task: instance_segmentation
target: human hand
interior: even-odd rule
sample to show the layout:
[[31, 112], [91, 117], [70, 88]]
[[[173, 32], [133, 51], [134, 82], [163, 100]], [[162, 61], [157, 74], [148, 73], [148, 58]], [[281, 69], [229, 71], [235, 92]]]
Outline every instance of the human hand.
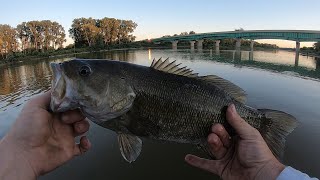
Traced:
[[286, 167], [278, 161], [273, 154], [260, 134], [259, 131], [252, 127], [238, 115], [234, 105], [230, 105], [227, 110], [227, 114], [226, 114], [228, 122], [235, 130], [238, 136], [231, 139], [228, 133], [221, 124], [217, 124], [213, 125], [211, 131], [212, 131], [208, 137], [208, 142], [210, 146], [212, 153], [216, 156], [217, 160], [209, 160], [188, 154], [185, 158], [186, 162], [191, 165], [218, 175], [223, 179], [276, 179], [281, 172]]
[[[50, 101], [50, 91], [31, 99], [25, 106], [6, 136], [0, 141], [0, 150], [4, 151], [20, 160], [19, 164], [33, 172], [35, 177], [37, 177], [53, 170], [77, 155], [81, 155], [89, 149], [91, 145], [86, 136], [82, 136], [79, 144], [75, 144], [75, 137], [80, 136], [89, 130], [89, 123], [81, 113], [77, 110], [73, 110], [62, 113], [52, 113], [48, 112]], [[18, 169], [20, 167], [14, 167]]]

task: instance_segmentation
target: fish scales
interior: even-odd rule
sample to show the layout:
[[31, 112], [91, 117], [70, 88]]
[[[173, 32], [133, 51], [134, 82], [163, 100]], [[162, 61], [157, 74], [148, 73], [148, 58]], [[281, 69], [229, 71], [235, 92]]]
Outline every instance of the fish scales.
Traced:
[[[243, 108], [242, 109], [240, 104], [230, 98], [222, 98], [224, 96], [219, 88], [213, 87], [204, 83], [193, 80], [183, 76], [179, 76], [172, 74], [167, 74], [151, 69], [139, 74], [139, 69], [126, 69], [125, 71], [128, 78], [136, 92], [137, 104], [135, 101], [132, 111], [140, 115], [138, 119], [145, 119], [150, 121], [159, 128], [160, 134], [153, 133], [148, 130], [152, 136], [159, 139], [185, 142], [192, 139], [195, 144], [202, 142], [208, 136], [212, 123], [224, 123], [226, 118], [221, 116], [221, 109], [226, 106], [232, 103], [235, 103], [239, 110], [240, 116], [256, 116], [256, 112]], [[139, 110], [135, 110], [135, 107], [139, 107]], [[145, 126], [149, 128], [153, 126]]]
[[[222, 123], [232, 138], [236, 134], [226, 120], [226, 109], [228, 105], [234, 104], [240, 116], [259, 131], [275, 155], [280, 158], [283, 153], [285, 142], [285, 137], [292, 132], [297, 125], [295, 118], [288, 114], [280, 111], [267, 109], [256, 109], [245, 105], [245, 94], [243, 90], [229, 81], [214, 75], [201, 76], [186, 67], [181, 68], [173, 62], [159, 60], [152, 63], [151, 67], [147, 67], [118, 61], [104, 60], [85, 60], [78, 59], [57, 64], [51, 64], [53, 72], [51, 109], [55, 112], [61, 112], [71, 109], [79, 108], [92, 121], [101, 126], [116, 132], [118, 136], [120, 151], [124, 159], [130, 162], [135, 161], [141, 152], [142, 144], [141, 137], [157, 140], [194, 144], [208, 150], [206, 140], [213, 123]], [[210, 156], [215, 157], [210, 152], [206, 151]]]

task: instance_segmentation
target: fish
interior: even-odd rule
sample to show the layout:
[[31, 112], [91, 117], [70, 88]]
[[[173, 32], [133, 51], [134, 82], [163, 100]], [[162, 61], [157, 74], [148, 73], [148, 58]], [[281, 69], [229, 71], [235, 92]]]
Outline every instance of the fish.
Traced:
[[51, 92], [51, 102], [50, 106], [53, 112], [62, 112], [72, 109], [80, 109], [87, 118], [98, 125], [113, 131], [117, 133], [117, 138], [121, 154], [126, 161], [130, 163], [136, 160], [142, 151], [142, 139], [147, 138], [155, 140], [191, 144], [201, 148], [214, 160], [215, 156], [210, 150], [207, 140], [212, 124], [221, 123], [229, 133], [232, 138], [237, 135], [226, 119], [226, 110], [229, 104], [234, 104], [237, 111], [244, 120], [259, 131], [273, 153], [279, 159], [283, 156], [286, 138], [297, 126], [297, 120], [291, 115], [281, 111], [266, 109], [256, 109], [246, 105], [246, 92], [238, 86], [227, 80], [215, 75], [209, 75], [201, 76], [197, 73], [175, 61], [170, 62], [168, 58], [164, 60], [160, 59], [154, 59], [150, 67], [115, 60], [83, 59], [75, 59], [59, 63], [51, 63], [53, 74]]

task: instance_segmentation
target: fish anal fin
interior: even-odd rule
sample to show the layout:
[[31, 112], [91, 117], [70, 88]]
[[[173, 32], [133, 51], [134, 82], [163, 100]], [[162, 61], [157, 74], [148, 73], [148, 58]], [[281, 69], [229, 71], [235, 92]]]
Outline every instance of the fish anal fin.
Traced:
[[137, 158], [140, 154], [142, 147], [142, 140], [138, 137], [134, 135], [128, 134], [119, 133], [118, 136], [118, 140], [120, 151], [123, 157], [126, 161], [130, 163], [136, 160]]
[[200, 76], [199, 79], [212, 84], [219, 87], [226, 92], [231, 96], [238, 101], [242, 103], [245, 103], [246, 101], [246, 95], [245, 91], [238, 86], [229, 81], [222, 78], [218, 76], [214, 75], [209, 75], [205, 76]]

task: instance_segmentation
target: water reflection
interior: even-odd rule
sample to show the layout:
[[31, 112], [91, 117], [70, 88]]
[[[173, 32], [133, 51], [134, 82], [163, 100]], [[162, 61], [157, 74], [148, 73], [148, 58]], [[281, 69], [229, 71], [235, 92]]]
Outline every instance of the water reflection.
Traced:
[[[192, 61], [200, 59], [205, 60], [214, 60], [219, 62], [232, 63], [238, 67], [245, 66], [249, 66], [283, 72], [290, 71], [301, 74], [299, 75], [315, 78], [320, 78], [320, 57], [311, 57], [301, 56], [299, 61], [294, 62], [294, 52], [272, 51], [265, 52], [263, 51], [247, 51], [227, 50], [225, 51], [216, 49], [214, 50], [210, 50], [177, 50], [178, 54], [184, 59], [187, 59]], [[18, 105], [22, 103], [18, 100], [26, 96], [25, 95], [31, 96], [49, 88], [51, 79], [51, 73], [49, 65], [50, 61], [42, 61], [42, 62], [31, 64], [20, 65], [13, 67], [0, 68], [0, 110], [4, 110], [10, 105]], [[140, 53], [136, 53], [136, 51], [124, 50], [122, 51], [111, 51], [94, 53], [80, 54], [77, 55], [78, 58], [110, 59], [132, 62], [139, 62], [148, 66], [148, 61], [144, 61], [144, 57]], [[153, 58], [153, 50], [149, 49], [147, 52], [147, 57], [150, 62]], [[175, 56], [174, 51], [166, 50], [172, 53], [170, 56]], [[59, 61], [69, 60], [67, 59], [54, 60]], [[278, 61], [279, 53], [282, 57]], [[283, 62], [282, 59], [286, 59]]]
[[253, 58], [253, 53], [254, 51], [253, 50], [249, 52], [249, 60], [251, 60], [252, 62]]
[[150, 48], [148, 51], [148, 59], [151, 60], [152, 59], [152, 55], [151, 52], [152, 52]]
[[[90, 53], [79, 54], [75, 57], [79, 58], [90, 59], [109, 59], [125, 61], [130, 62], [134, 62], [136, 58], [136, 54], [134, 51], [126, 50], [120, 50], [116, 51], [104, 51], [92, 53]], [[148, 55], [148, 57], [152, 57], [151, 56], [151, 50], [147, 52], [150, 53], [150, 55]]]
[[[320, 105], [320, 98], [319, 93], [320, 89], [319, 82], [299, 77], [304, 76], [316, 78], [320, 78], [320, 59], [310, 57], [300, 56], [299, 62], [295, 63], [294, 52], [278, 51], [229, 51], [203, 50], [189, 50], [136, 50], [116, 51], [82, 54], [77, 54], [78, 58], [112, 59], [132, 62], [143, 65], [149, 66], [153, 58], [168, 57], [184, 64], [202, 75], [215, 74], [227, 79], [242, 87], [248, 94], [248, 105], [259, 108], [271, 108], [285, 111], [297, 117], [301, 124], [289, 137], [284, 162], [313, 175], [320, 175], [318, 171], [320, 159], [318, 155], [320, 144], [317, 140], [320, 136], [319, 127], [320, 112], [317, 110]], [[41, 179], [148, 179], [212, 179], [212, 175], [195, 169], [188, 166], [182, 161], [185, 154], [193, 151], [199, 153], [189, 145], [166, 144], [145, 140], [142, 156], [133, 164], [128, 164], [124, 162], [120, 154], [114, 133], [92, 124], [88, 135], [93, 144], [93, 149], [83, 157], [74, 160]], [[15, 119], [25, 102], [33, 96], [50, 88], [51, 74], [49, 64], [53, 61], [57, 62], [64, 61], [69, 59], [59, 59], [18, 65], [11, 67], [0, 67], [0, 137], [2, 137]], [[149, 164], [154, 162], [158, 162], [151, 166]], [[167, 158], [163, 159], [163, 153]], [[281, 73], [277, 72], [286, 72], [286, 74]]]
[[[319, 68], [319, 61], [320, 57], [315, 57], [301, 56], [296, 59], [294, 52], [282, 51], [250, 51], [228, 50], [224, 50], [220, 52], [218, 56], [212, 56], [211, 53], [212, 50], [209, 50], [210, 57], [212, 57], [211, 60], [228, 63], [233, 63], [236, 67], [246, 66], [253, 67], [275, 71], [282, 72], [288, 72], [290, 71], [296, 73], [296, 75], [303, 76], [320, 79]], [[281, 54], [281, 58], [277, 58], [280, 56]]]

